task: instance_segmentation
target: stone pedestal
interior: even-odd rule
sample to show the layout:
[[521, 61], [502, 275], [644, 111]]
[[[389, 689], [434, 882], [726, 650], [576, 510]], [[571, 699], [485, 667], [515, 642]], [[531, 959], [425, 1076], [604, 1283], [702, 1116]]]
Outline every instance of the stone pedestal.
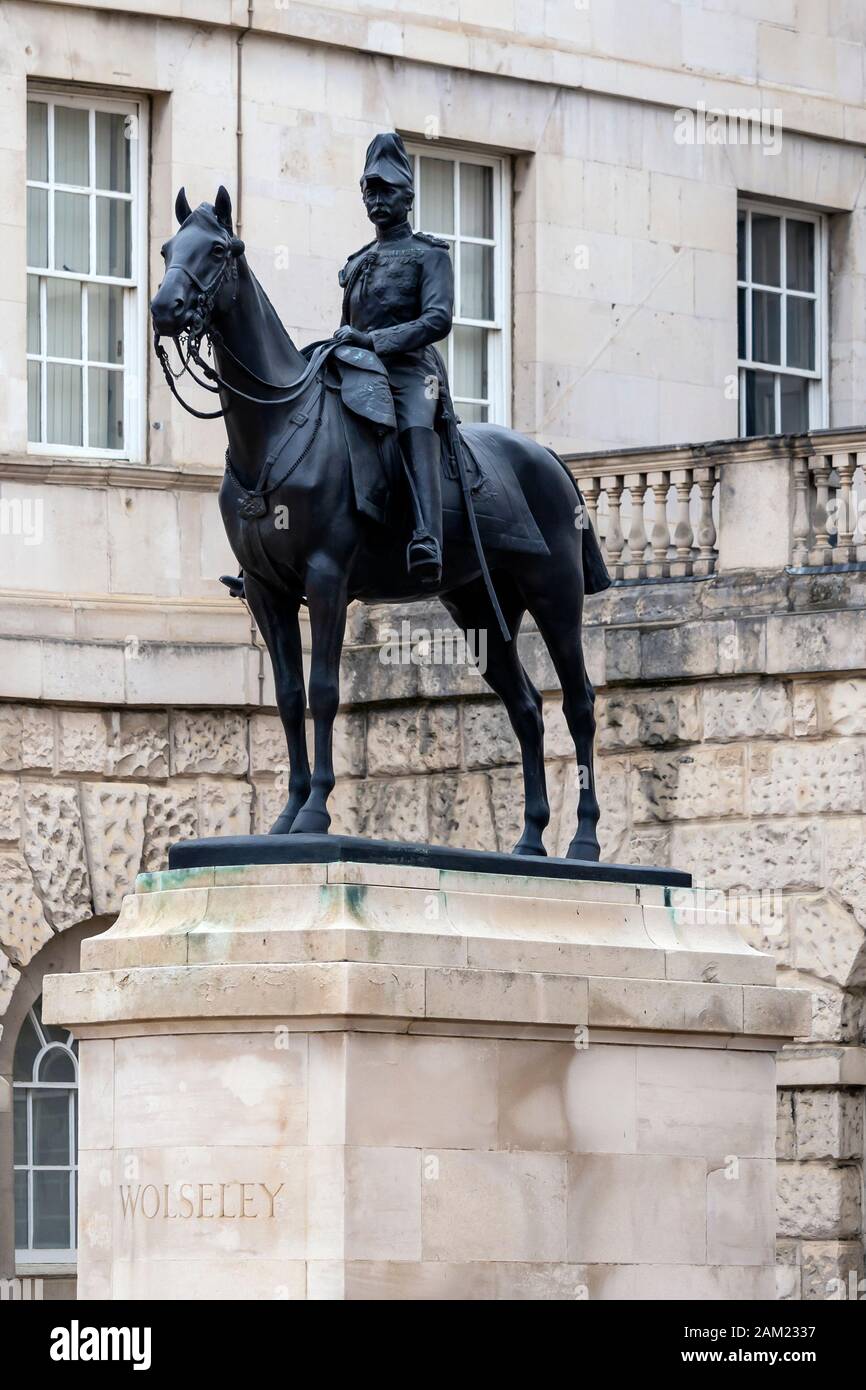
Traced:
[[731, 926], [699, 920], [682, 889], [678, 911], [663, 886], [472, 873], [466, 870], [337, 862], [182, 870], [141, 877], [111, 931], [83, 943], [81, 974], [46, 979], [43, 1016], [73, 1028], [81, 1043], [79, 1291], [82, 1298], [393, 1299], [773, 1298], [775, 1048], [807, 1030], [806, 993], [775, 988], [773, 960], [749, 949]]

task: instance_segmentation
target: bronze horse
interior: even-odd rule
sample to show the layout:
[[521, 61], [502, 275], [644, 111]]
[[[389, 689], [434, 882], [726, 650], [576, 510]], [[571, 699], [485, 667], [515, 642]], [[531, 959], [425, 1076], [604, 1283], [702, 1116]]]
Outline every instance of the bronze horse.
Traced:
[[[477, 547], [467, 531], [446, 527], [442, 582], [433, 591], [409, 580], [405, 563], [405, 534], [361, 514], [353, 485], [351, 451], [360, 436], [346, 429], [342, 396], [327, 379], [327, 346], [303, 353], [295, 347], [246, 261], [243, 243], [233, 234], [231, 200], [221, 186], [213, 206], [203, 203], [193, 212], [182, 188], [175, 205], [179, 228], [163, 248], [166, 272], [151, 305], [157, 352], [168, 367], [160, 336], [174, 339], [187, 370], [197, 364], [222, 407], [211, 415], [224, 416], [228, 439], [227, 467], [219, 501], [229, 541], [244, 573], [244, 594], [272, 659], [278, 708], [287, 740], [290, 770], [288, 800], [270, 833], [326, 833], [331, 822], [326, 803], [335, 783], [331, 735], [340, 700], [339, 669], [348, 605], [353, 600], [403, 602], [436, 594], [462, 631], [486, 631], [487, 663], [483, 678], [503, 702], [520, 746], [525, 792], [523, 829], [514, 854], [545, 855], [542, 834], [550, 818], [543, 757], [542, 700], [520, 662], [516, 640], [524, 613], [530, 612], [548, 648], [562, 687], [564, 713], [574, 742], [579, 772], [578, 826], [567, 853], [569, 859], [598, 861], [598, 806], [593, 775], [594, 693], [583, 662], [581, 627], [584, 592], [605, 586], [596, 539], [585, 523], [576, 484], [556, 454], [510, 430], [491, 425], [466, 425], [461, 432], [471, 450], [491, 457], [544, 539], [532, 554], [497, 545], [495, 533], [485, 544], [489, 573], [507, 630], [498, 619]], [[314, 727], [314, 760], [312, 774], [305, 737], [305, 690], [299, 617], [301, 602], [308, 605], [312, 644], [309, 701]], [[383, 431], [370, 427], [360, 437], [364, 448], [377, 451]], [[452, 483], [452, 519], [461, 509], [461, 496]], [[211, 367], [199, 355], [206, 339], [213, 353]]]

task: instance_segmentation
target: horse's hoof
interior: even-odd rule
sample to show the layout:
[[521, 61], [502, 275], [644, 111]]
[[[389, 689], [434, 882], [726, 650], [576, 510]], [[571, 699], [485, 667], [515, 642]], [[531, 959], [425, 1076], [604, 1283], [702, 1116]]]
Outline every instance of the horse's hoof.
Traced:
[[547, 852], [543, 845], [536, 842], [525, 841], [521, 840], [515, 846], [512, 851], [512, 854], [539, 857], [546, 857]]
[[293, 812], [287, 815], [284, 811], [278, 817], [267, 833], [273, 835], [282, 834], [290, 834], [297, 815]]
[[597, 839], [582, 839], [576, 836], [569, 845], [566, 855], [566, 859], [593, 862], [598, 862], [600, 858], [600, 848]]
[[322, 811], [303, 808], [296, 817], [291, 827], [291, 834], [327, 834], [331, 819], [327, 811]]

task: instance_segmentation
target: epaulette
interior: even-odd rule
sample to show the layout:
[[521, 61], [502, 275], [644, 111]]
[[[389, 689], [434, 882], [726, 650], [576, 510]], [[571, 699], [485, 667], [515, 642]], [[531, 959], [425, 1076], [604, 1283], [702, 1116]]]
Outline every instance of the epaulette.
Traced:
[[447, 251], [449, 247], [448, 241], [430, 234], [422, 232], [414, 232], [414, 237], [436, 247]]

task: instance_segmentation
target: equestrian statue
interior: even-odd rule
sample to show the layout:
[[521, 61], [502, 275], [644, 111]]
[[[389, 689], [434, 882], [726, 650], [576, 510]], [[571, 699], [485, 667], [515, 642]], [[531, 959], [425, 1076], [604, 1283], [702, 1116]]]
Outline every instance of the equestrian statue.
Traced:
[[[224, 418], [229, 445], [218, 504], [241, 575], [223, 580], [249, 607], [271, 656], [278, 707], [289, 750], [289, 795], [270, 833], [327, 833], [330, 821], [327, 803], [335, 782], [331, 736], [340, 701], [340, 659], [349, 602], [403, 603], [436, 595], [462, 632], [487, 632], [485, 681], [503, 701], [520, 746], [524, 785], [524, 823], [514, 854], [544, 856], [543, 832], [550, 818], [543, 753], [542, 699], [520, 662], [516, 637], [528, 611], [546, 643], [562, 688], [563, 707], [578, 763], [577, 829], [566, 854], [572, 860], [598, 861], [598, 804], [593, 773], [594, 693], [585, 668], [581, 632], [584, 595], [606, 588], [610, 581], [575, 480], [553, 451], [504, 427], [488, 424], [458, 425], [442, 358], [435, 347], [452, 329], [453, 273], [447, 242], [411, 229], [414, 171], [398, 134], [383, 134], [371, 141], [361, 182], [362, 199], [377, 236], [349, 258], [338, 279], [343, 290], [342, 323], [332, 338], [297, 349], [249, 266], [243, 241], [234, 234], [230, 195], [220, 186], [215, 201], [192, 210], [182, 188], [174, 204], [179, 228], [162, 249], [166, 273], [151, 305], [155, 349], [173, 394], [198, 418]], [[178, 383], [185, 373], [219, 400], [219, 410], [199, 411], [183, 402]], [[312, 649], [308, 693], [305, 689], [299, 616], [301, 603], [308, 607]], [[315, 729], [312, 772], [304, 730], [307, 697]], [[174, 340], [180, 366], [173, 369], [163, 339]]]

